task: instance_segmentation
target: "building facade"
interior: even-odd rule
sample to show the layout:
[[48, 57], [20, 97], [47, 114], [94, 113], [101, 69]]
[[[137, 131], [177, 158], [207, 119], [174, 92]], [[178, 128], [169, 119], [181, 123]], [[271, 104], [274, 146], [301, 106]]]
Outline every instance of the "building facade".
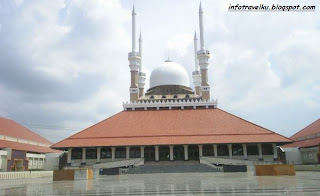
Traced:
[[51, 142], [13, 121], [5, 118], [0, 117], [0, 172], [13, 171], [43, 170], [45, 169], [46, 159], [46, 153], [61, 153], [61, 151], [54, 150], [50, 148], [53, 142]]
[[272, 161], [278, 159], [277, 146], [291, 142], [291, 140], [285, 137], [259, 126], [219, 109], [217, 100], [211, 99], [208, 75], [210, 52], [205, 48], [203, 18], [203, 11], [200, 4], [199, 12], [200, 44], [198, 44], [197, 34], [194, 38], [194, 46], [195, 66], [192, 76], [194, 88], [189, 87], [189, 79], [186, 70], [180, 65], [169, 59], [152, 71], [150, 78], [150, 88], [145, 92], [144, 88], [146, 76], [142, 68], [142, 39], [140, 33], [139, 42], [139, 49], [136, 51], [136, 34], [135, 30], [136, 14], [133, 7], [132, 14], [132, 51], [128, 54], [131, 82], [129, 89], [130, 95], [130, 101], [123, 104], [123, 111], [51, 146], [53, 149], [68, 150], [68, 164], [74, 166], [121, 161], [140, 158], [146, 161], [164, 161], [197, 160], [201, 157], [222, 157], [232, 159], [259, 160]]

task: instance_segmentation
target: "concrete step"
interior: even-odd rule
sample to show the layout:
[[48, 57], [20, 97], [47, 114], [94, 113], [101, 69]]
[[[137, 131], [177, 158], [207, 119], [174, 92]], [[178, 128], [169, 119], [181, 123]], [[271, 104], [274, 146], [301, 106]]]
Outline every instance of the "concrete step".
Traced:
[[127, 174], [138, 174], [157, 173], [184, 173], [203, 172], [218, 172], [220, 171], [212, 167], [202, 164], [197, 163], [197, 164], [192, 163], [190, 164], [185, 163], [181, 165], [174, 164], [160, 165], [144, 165], [132, 168], [132, 169], [127, 172]]

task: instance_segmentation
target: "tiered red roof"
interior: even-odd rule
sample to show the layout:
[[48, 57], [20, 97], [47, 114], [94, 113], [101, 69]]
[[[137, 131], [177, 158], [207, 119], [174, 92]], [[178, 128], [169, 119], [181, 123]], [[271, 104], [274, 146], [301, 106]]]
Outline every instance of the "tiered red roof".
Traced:
[[51, 147], [57, 149], [62, 149], [72, 147], [116, 146], [154, 145], [202, 144], [223, 143], [262, 143], [266, 142], [281, 143], [289, 143], [291, 140], [283, 136], [242, 119], [219, 109], [191, 109], [189, 110], [172, 110], [140, 111], [123, 111], [92, 126], [70, 137], [55, 144]]
[[[297, 140], [299, 139], [301, 141], [297, 141], [293, 143], [282, 146], [283, 147], [285, 148], [290, 147], [309, 147], [318, 146], [320, 143], [320, 135], [319, 137], [320, 129], [320, 119], [319, 119], [314, 122], [290, 137], [293, 140]], [[302, 138], [304, 140], [302, 140], [298, 138]], [[308, 138], [310, 139], [307, 139]]]
[[[14, 138], [30, 141], [43, 144], [52, 145], [53, 143], [37, 134], [19, 124], [12, 120], [1, 117], [0, 118], [0, 135], [8, 136]], [[2, 140], [0, 138], [0, 148], [10, 148], [18, 150], [23, 150], [31, 152], [47, 153], [51, 153], [58, 152], [60, 151], [52, 150], [51, 148], [42, 146], [35, 145], [22, 143], [19, 142]]]

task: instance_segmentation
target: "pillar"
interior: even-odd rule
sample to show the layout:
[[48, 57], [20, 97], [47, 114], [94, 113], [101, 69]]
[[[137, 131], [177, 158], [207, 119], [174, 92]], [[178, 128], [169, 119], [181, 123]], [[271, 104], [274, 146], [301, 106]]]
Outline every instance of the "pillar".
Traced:
[[202, 157], [203, 155], [203, 147], [202, 149], [203, 145], [198, 145], [199, 149], [199, 157]]
[[126, 159], [129, 159], [130, 157], [130, 147], [126, 147]]
[[273, 150], [273, 155], [274, 161], [277, 161], [278, 159], [277, 147], [275, 143], [272, 144]]
[[228, 144], [229, 156], [229, 158], [232, 158], [232, 144]]
[[140, 146], [141, 159], [142, 158], [144, 158], [144, 150], [145, 146]]
[[68, 150], [67, 159], [67, 163], [70, 164], [71, 164], [72, 150], [72, 148], [69, 148]]
[[217, 149], [217, 144], [215, 144], [213, 145], [214, 151], [214, 157], [217, 157], [218, 156]]
[[159, 146], [155, 146], [155, 161], [159, 161]]
[[101, 147], [97, 147], [97, 163], [100, 163], [101, 149]]
[[260, 142], [258, 145], [257, 143], [259, 154], [259, 160], [263, 160], [262, 151], [262, 147]]
[[242, 144], [244, 156], [244, 159], [247, 160], [248, 159], [247, 156], [247, 145], [246, 144]]
[[82, 163], [85, 163], [86, 161], [86, 148], [82, 148]]
[[116, 147], [111, 147], [112, 155], [112, 161], [115, 161], [115, 153]]
[[185, 160], [188, 160], [188, 145], [183, 145], [184, 147], [184, 156]]
[[173, 161], [174, 160], [174, 156], [173, 151], [174, 146], [170, 145], [172, 146], [169, 146], [170, 152], [170, 161]]

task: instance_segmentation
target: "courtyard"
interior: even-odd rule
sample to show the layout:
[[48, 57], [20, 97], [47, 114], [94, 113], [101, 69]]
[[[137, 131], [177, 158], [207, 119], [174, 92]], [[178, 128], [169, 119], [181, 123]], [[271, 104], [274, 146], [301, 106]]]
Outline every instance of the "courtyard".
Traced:
[[296, 176], [255, 176], [251, 173], [222, 173], [187, 173], [165, 174], [133, 174], [121, 175], [103, 176], [98, 179], [77, 181], [52, 181], [52, 178], [17, 179], [18, 180], [0, 180], [0, 195], [320, 195], [320, 172], [297, 172]]

